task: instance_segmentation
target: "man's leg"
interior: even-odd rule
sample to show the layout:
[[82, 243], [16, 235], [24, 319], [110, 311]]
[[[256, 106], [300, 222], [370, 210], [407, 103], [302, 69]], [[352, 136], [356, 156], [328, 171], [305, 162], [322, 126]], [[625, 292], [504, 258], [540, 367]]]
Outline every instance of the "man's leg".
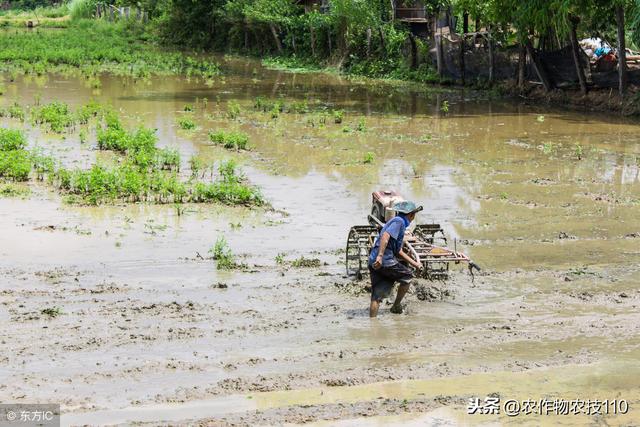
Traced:
[[387, 279], [381, 273], [381, 269], [375, 270], [370, 267], [369, 269], [370, 273], [371, 285], [371, 299], [369, 313], [370, 317], [373, 318], [377, 317], [378, 312], [380, 303], [385, 296], [385, 289], [388, 289], [390, 287]]
[[379, 308], [379, 301], [375, 300], [371, 300], [369, 314], [371, 318], [373, 318], [377, 317], [378, 312]]
[[409, 288], [409, 284], [407, 283], [400, 283], [398, 287], [396, 298], [394, 302], [394, 303], [390, 309], [391, 312], [397, 314], [401, 314], [403, 310], [401, 304], [401, 302], [407, 292]]
[[393, 268], [393, 277], [399, 284], [395, 301], [390, 310], [392, 313], [399, 314], [403, 312], [402, 308], [401, 303], [408, 290], [411, 283], [413, 279], [413, 271], [406, 266], [402, 264], [396, 264]]

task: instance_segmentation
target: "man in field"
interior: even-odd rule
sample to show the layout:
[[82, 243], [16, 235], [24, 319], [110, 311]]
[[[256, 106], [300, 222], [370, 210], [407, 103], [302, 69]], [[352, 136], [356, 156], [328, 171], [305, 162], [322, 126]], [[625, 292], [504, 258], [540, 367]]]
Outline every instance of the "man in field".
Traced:
[[417, 212], [422, 211], [422, 206], [416, 206], [415, 202], [404, 201], [394, 204], [393, 209], [397, 212], [397, 216], [389, 220], [383, 227], [378, 236], [370, 253], [368, 265], [371, 277], [372, 291], [370, 307], [370, 317], [376, 317], [381, 301], [389, 296], [395, 282], [400, 282], [395, 301], [390, 311], [397, 314], [402, 313], [401, 302], [407, 291], [413, 277], [413, 271], [399, 262], [400, 258], [418, 270], [422, 269], [422, 265], [407, 255], [402, 249], [405, 230], [414, 219]]

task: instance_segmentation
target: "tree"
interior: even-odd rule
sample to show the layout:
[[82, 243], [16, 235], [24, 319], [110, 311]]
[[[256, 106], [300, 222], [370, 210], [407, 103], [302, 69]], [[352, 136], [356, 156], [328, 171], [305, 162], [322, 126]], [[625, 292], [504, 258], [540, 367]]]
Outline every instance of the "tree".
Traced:
[[283, 49], [279, 34], [279, 27], [287, 27], [291, 19], [297, 13], [297, 6], [290, 0], [257, 0], [249, 2], [244, 6], [243, 11], [248, 20], [255, 23], [264, 24], [268, 26], [274, 39], [278, 52], [282, 53]]

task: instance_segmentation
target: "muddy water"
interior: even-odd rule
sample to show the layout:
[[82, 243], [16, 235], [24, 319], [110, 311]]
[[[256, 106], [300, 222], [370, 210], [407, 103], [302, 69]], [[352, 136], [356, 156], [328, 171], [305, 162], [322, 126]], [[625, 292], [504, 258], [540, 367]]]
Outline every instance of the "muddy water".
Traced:
[[[76, 77], [46, 76], [7, 83], [2, 103], [61, 100], [77, 107], [91, 99], [116, 107], [131, 126], [140, 123], [157, 128], [161, 145], [180, 148], [184, 169], [193, 153], [208, 159], [238, 158], [250, 180], [261, 187], [273, 210], [191, 205], [180, 217], [173, 206], [121, 205], [97, 208], [68, 206], [44, 184], [34, 185], [29, 199], [0, 198], [0, 297], [3, 303], [0, 315], [7, 332], [0, 358], [2, 401], [60, 401], [74, 423], [210, 419], [221, 422], [274, 424], [341, 419], [361, 425], [363, 414], [376, 423], [427, 422], [434, 413], [454, 425], [479, 422], [464, 416], [467, 398], [497, 392], [505, 398], [535, 398], [545, 395], [589, 399], [629, 399], [632, 413], [621, 422], [639, 423], [638, 375], [640, 278], [640, 139], [636, 121], [487, 100], [481, 94], [430, 90], [315, 74], [294, 74], [265, 70], [253, 61], [223, 60], [226, 75], [212, 82], [167, 77], [141, 81], [103, 75], [101, 89], [92, 89]], [[426, 206], [419, 222], [438, 222], [485, 270], [473, 284], [460, 266], [446, 285], [452, 296], [441, 302], [423, 303], [410, 294], [406, 316], [390, 316], [385, 308], [377, 322], [366, 318], [367, 295], [353, 295], [361, 286], [344, 277], [341, 251], [350, 225], [364, 224], [372, 190], [391, 187]], [[3, 125], [27, 128], [30, 143], [53, 153], [66, 165], [88, 166], [98, 157], [93, 134], [86, 145], [79, 142], [78, 129], [62, 138], [4, 118]], [[244, 272], [219, 272], [212, 261], [199, 259], [222, 234], [249, 269]], [[239, 129], [251, 135], [251, 153], [232, 153], [206, 143], [208, 130]], [[252, 108], [257, 96], [286, 103], [307, 101], [310, 114], [280, 113], [278, 118]], [[295, 268], [275, 263], [279, 252], [289, 261], [301, 256], [320, 258], [321, 268]], [[195, 106], [196, 132], [177, 129], [186, 103]], [[528, 370], [534, 387], [511, 388]], [[64, 313], [51, 320], [39, 312], [55, 305]], [[227, 119], [226, 112], [233, 102], [243, 110], [236, 120]], [[345, 109], [344, 122], [335, 124], [330, 111]], [[285, 389], [299, 400], [270, 399]], [[599, 416], [565, 421], [583, 424], [600, 420]], [[362, 162], [368, 152], [375, 154], [373, 163]], [[540, 425], [540, 418], [530, 417], [524, 421]], [[489, 423], [513, 422], [500, 416]]]

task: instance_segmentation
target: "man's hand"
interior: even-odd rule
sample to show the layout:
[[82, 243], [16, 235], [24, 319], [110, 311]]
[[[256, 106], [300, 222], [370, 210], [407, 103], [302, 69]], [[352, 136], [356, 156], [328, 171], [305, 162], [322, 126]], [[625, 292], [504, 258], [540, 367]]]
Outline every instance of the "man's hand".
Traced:
[[413, 263], [414, 268], [418, 271], [422, 271], [423, 267], [423, 265], [422, 264], [418, 262], [414, 262], [414, 265]]
[[375, 262], [373, 264], [373, 268], [376, 270], [380, 268], [381, 268], [382, 264], [382, 256], [380, 255], [379, 254], [376, 258]]

